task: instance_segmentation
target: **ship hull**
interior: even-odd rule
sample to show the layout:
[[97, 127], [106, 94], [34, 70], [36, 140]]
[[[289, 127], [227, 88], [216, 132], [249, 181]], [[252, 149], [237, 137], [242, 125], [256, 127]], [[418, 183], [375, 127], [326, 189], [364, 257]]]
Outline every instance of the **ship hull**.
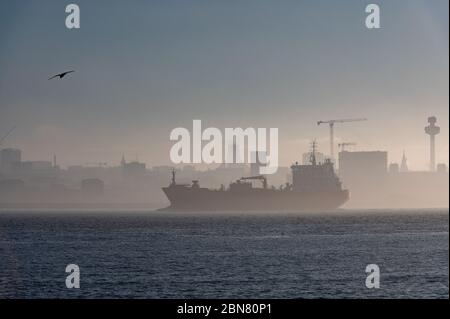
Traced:
[[306, 211], [333, 210], [338, 208], [344, 204], [349, 198], [349, 194], [347, 190], [343, 190], [330, 192], [306, 192], [284, 191], [269, 189], [253, 189], [249, 191], [239, 192], [216, 190], [202, 188], [170, 187], [163, 188], [164, 192], [171, 204], [166, 210], [183, 211]]

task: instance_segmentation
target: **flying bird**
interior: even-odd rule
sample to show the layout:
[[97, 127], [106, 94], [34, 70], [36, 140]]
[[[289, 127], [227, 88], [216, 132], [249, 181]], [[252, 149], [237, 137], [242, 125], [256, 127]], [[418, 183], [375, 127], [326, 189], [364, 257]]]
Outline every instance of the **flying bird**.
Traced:
[[49, 80], [50, 80], [54, 78], [59, 77], [61, 79], [67, 75], [67, 74], [75, 72], [74, 70], [70, 70], [72, 71], [68, 71], [58, 74], [57, 74], [48, 79]]

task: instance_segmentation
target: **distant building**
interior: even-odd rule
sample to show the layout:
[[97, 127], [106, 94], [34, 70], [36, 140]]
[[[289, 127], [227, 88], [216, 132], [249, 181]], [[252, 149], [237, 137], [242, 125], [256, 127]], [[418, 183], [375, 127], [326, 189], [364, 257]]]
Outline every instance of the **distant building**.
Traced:
[[21, 162], [21, 150], [17, 149], [9, 148], [5, 148], [7, 149], [2, 149], [0, 153], [0, 163], [1, 171], [7, 173], [11, 172], [12, 167], [14, 163]]
[[159, 165], [161, 166], [153, 166], [152, 168], [152, 172], [162, 174], [171, 174], [171, 173], [174, 168], [173, 166], [163, 165]]
[[388, 174], [387, 183], [385, 187], [374, 193], [379, 205], [383, 204], [390, 207], [396, 207], [400, 208], [411, 207], [422, 207], [426, 208], [439, 207], [448, 207], [449, 193], [449, 178], [444, 164], [441, 171], [412, 171], [393, 173]]
[[133, 162], [124, 163], [122, 167], [123, 176], [126, 178], [136, 178], [140, 177], [145, 176], [146, 170], [146, 164], [135, 161]]
[[25, 184], [23, 180], [17, 179], [8, 179], [4, 180], [0, 180], [0, 195], [7, 194], [9, 194], [23, 191], [25, 188]]
[[387, 171], [387, 152], [383, 151], [361, 151], [355, 152], [345, 151], [339, 153], [339, 160], [340, 174], [344, 179], [345, 177], [350, 178], [356, 176], [357, 178], [365, 176], [371, 176], [375, 178], [377, 177], [386, 175]]
[[17, 161], [17, 162], [12, 162], [9, 170], [11, 173], [18, 174], [30, 174], [32, 171], [32, 163], [30, 162]]
[[447, 168], [446, 164], [442, 163], [438, 163], [440, 164], [437, 164], [437, 173], [447, 173]]
[[339, 174], [343, 183], [350, 191], [350, 199], [348, 207], [394, 208], [425, 207], [423, 208], [440, 207], [448, 207], [448, 193], [449, 185], [448, 175], [444, 164], [439, 172], [427, 172], [411, 171], [407, 166], [407, 159], [405, 154], [403, 156], [401, 164], [395, 163], [391, 163], [387, 171], [387, 152], [377, 151], [373, 152], [341, 152], [339, 155], [339, 163], [340, 165]]
[[134, 179], [145, 176], [146, 172], [146, 165], [145, 163], [141, 163], [137, 161], [127, 162], [126, 161], [124, 156], [122, 156], [121, 162], [122, 176], [127, 179]]
[[399, 167], [398, 163], [391, 163], [389, 166], [389, 173], [396, 174], [394, 173], [399, 173], [400, 170]]
[[90, 179], [86, 179], [82, 180], [81, 185], [81, 191], [83, 195], [88, 196], [98, 196], [102, 194], [103, 194], [104, 188], [104, 183], [102, 180], [95, 178], [88, 178]]
[[52, 168], [53, 166], [52, 162], [50, 161], [29, 161], [29, 162], [31, 166], [32, 170], [48, 170]]
[[350, 190], [352, 199], [357, 200], [366, 196], [376, 201], [376, 195], [383, 191], [387, 182], [387, 152], [383, 151], [360, 151], [358, 152], [344, 151], [339, 153], [339, 175], [344, 186]]
[[13, 162], [10, 168], [10, 172], [14, 174], [14, 175], [25, 176], [31, 175], [36, 176], [37, 174], [42, 175], [54, 176], [56, 174], [57, 168], [54, 167], [50, 161], [21, 161], [17, 162]]

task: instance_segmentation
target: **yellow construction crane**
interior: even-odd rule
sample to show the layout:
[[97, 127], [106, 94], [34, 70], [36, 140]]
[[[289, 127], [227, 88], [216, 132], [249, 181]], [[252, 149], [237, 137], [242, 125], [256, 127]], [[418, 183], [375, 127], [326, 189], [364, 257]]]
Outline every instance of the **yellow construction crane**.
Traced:
[[353, 118], [351, 119], [339, 119], [323, 121], [319, 121], [318, 120], [317, 125], [325, 124], [329, 124], [330, 132], [330, 155], [332, 161], [334, 158], [334, 124], [337, 123], [357, 122], [358, 121], [367, 121], [367, 119], [365, 118]]

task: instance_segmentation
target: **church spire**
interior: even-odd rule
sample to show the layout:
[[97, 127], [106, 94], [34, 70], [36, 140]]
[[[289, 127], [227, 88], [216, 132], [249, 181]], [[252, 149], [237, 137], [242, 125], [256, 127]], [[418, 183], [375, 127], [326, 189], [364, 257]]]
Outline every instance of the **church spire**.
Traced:
[[407, 160], [407, 159], [405, 155], [405, 151], [403, 151], [403, 154], [400, 167], [400, 172], [406, 172], [408, 171]]

